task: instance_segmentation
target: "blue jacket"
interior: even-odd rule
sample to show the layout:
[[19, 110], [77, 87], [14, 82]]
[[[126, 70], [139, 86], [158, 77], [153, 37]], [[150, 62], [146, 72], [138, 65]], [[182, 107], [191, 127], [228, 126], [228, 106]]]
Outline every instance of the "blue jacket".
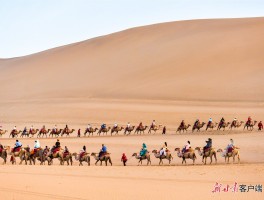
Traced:
[[22, 145], [22, 143], [20, 142], [16, 142], [15, 145], [17, 147], [21, 147]]
[[103, 146], [101, 152], [105, 153], [106, 151], [107, 153], [107, 149], [106, 146]]

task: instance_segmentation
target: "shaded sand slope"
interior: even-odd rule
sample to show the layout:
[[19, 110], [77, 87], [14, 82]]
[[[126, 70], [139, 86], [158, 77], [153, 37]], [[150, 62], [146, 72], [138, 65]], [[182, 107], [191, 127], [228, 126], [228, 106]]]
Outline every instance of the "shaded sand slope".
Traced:
[[153, 25], [135, 28], [73, 44], [49, 50], [39, 53], [19, 58], [0, 60], [0, 70], [1, 91], [2, 95], [0, 101], [3, 102], [17, 100], [61, 98], [98, 98], [176, 100], [242, 101], [264, 101], [263, 83], [264, 69], [264, 59], [263, 55], [264, 47], [264, 18], [245, 18], [243, 19], [224, 19], [181, 21]]

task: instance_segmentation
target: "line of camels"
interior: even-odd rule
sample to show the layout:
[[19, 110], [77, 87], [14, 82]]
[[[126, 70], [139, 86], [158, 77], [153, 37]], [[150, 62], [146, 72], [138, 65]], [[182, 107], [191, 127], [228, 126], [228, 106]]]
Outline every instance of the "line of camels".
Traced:
[[[25, 162], [25, 164], [34, 164], [35, 166], [37, 160], [40, 161], [41, 166], [47, 162], [49, 166], [53, 164], [53, 159], [59, 159], [60, 165], [64, 165], [65, 161], [69, 165], [73, 165], [73, 158], [79, 162], [79, 166], [83, 165], [83, 162], [86, 162], [89, 167], [91, 163], [91, 157], [95, 158], [95, 166], [99, 161], [101, 166], [104, 161], [106, 166], [107, 166], [109, 162], [112, 166], [111, 153], [105, 153], [99, 157], [98, 153], [85, 153], [87, 152], [79, 153], [73, 152], [75, 153], [66, 152], [61, 148], [56, 151], [51, 151], [50, 148], [44, 149], [40, 148], [31, 150], [29, 147], [21, 147], [14, 152], [9, 146], [4, 146], [0, 151], [0, 157], [4, 160], [3, 164], [6, 164], [8, 155], [11, 155], [10, 161], [12, 164], [16, 164], [16, 158], [20, 159], [19, 165]], [[229, 163], [229, 159], [233, 157], [233, 164], [236, 158], [240, 164], [240, 156], [238, 147], [233, 148], [231, 151], [226, 152], [222, 149], [215, 150], [215, 148], [210, 148], [203, 151], [203, 147], [197, 147], [194, 149], [190, 148], [188, 151], [183, 153], [180, 148], [175, 148], [175, 153], [176, 151], [178, 157], [182, 159], [182, 164], [187, 164], [186, 161], [188, 159], [192, 160], [194, 165], [197, 158], [195, 151], [197, 151], [198, 155], [202, 157], [202, 163], [207, 165], [207, 158], [211, 159], [210, 160], [210, 165], [214, 158], [215, 165], [217, 162], [217, 152], [222, 154], [220, 155], [225, 158], [225, 162]], [[159, 165], [163, 165], [163, 160], [168, 160], [170, 166], [173, 159], [172, 152], [166, 149], [166, 155], [160, 155], [159, 151], [155, 149], [152, 152], [155, 158], [159, 159]], [[137, 153], [133, 153], [131, 157], [134, 157], [139, 160], [137, 165], [142, 165], [142, 161], [147, 160], [147, 165], [151, 165], [151, 154], [149, 151], [143, 156], [141, 156]]]
[[[85, 129], [84, 136], [93, 136], [96, 131], [98, 136], [103, 135], [107, 135], [109, 132], [112, 137], [113, 134], [118, 135], [118, 133], [124, 130], [123, 135], [130, 135], [133, 131], [135, 135], [136, 134], [144, 134], [148, 128], [148, 134], [155, 133], [165, 127], [161, 125], [152, 125], [150, 126], [133, 126], [127, 127], [119, 126], [115, 127], [95, 128], [91, 127]], [[50, 129], [42, 128], [40, 129], [33, 129], [29, 131], [24, 132], [20, 130], [12, 130], [8, 136], [14, 138], [20, 136], [21, 138], [26, 137], [34, 137], [35, 135], [38, 137], [57, 137], [69, 136], [75, 132], [75, 129]], [[252, 131], [257, 123], [257, 121], [252, 121], [249, 123], [245, 123], [242, 121], [236, 121], [235, 124], [233, 120], [233, 122], [211, 123], [199, 122], [192, 126], [192, 132], [196, 131], [200, 132], [203, 127], [205, 127], [205, 131], [212, 130], [217, 127], [217, 130], [221, 130], [225, 131], [229, 126], [229, 130], [236, 129], [240, 127], [244, 124], [244, 130]], [[187, 132], [191, 125], [189, 124], [184, 124], [177, 127], [176, 133]], [[7, 130], [0, 130], [0, 137], [8, 132]]]

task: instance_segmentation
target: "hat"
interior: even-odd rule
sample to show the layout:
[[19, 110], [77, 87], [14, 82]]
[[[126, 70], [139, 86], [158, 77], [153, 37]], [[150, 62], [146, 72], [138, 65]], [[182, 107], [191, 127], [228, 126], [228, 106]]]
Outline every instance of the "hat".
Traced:
[[190, 144], [190, 141], [187, 142]]

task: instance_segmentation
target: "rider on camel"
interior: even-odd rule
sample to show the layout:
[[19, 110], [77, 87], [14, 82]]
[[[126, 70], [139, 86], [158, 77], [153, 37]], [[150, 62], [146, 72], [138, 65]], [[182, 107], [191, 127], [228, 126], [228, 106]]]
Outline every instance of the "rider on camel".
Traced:
[[103, 154], [107, 153], [107, 147], [103, 144], [102, 143], [102, 148], [99, 153], [99, 157], [98, 155], [99, 159]]
[[203, 155], [205, 153], [206, 149], [208, 149], [212, 147], [212, 139], [210, 138], [209, 137], [207, 141], [204, 142], [206, 142], [206, 146], [203, 147]]
[[15, 152], [16, 149], [22, 147], [22, 143], [18, 140], [16, 140], [16, 142], [12, 152]]
[[53, 132], [56, 133], [57, 133], [57, 125], [55, 125], [53, 129]]
[[263, 125], [261, 120], [258, 124], [258, 129], [260, 132], [263, 128]]
[[233, 126], [236, 126], [237, 122], [237, 118], [234, 118], [233, 121]]
[[230, 143], [228, 144], [226, 148], [226, 153], [225, 151], [226, 155], [230, 152], [232, 152], [235, 147], [233, 139], [230, 139]]
[[89, 123], [87, 126], [87, 129], [89, 132], [92, 127]]
[[213, 118], [209, 118], [208, 125], [206, 126], [210, 126], [213, 120], [211, 119]]
[[185, 124], [185, 123], [183, 119], [180, 125], [180, 128], [184, 128]]
[[41, 130], [41, 131], [45, 131], [45, 126], [44, 124]]
[[114, 125], [114, 128], [117, 128], [118, 126], [118, 124], [116, 122]]
[[163, 146], [161, 148], [159, 153], [160, 155], [160, 159], [163, 155], [166, 156], [167, 146], [167, 142], [165, 142]]
[[69, 131], [68, 125], [66, 124], [64, 131], [66, 132]]
[[252, 120], [251, 116], [249, 116], [246, 124], [249, 125], [250, 124]]
[[25, 126], [24, 129], [22, 133], [22, 135], [26, 135], [27, 131], [27, 128]]
[[156, 125], [156, 124], [155, 120], [153, 120], [150, 128], [154, 128]]
[[147, 147], [145, 143], [143, 143], [142, 146], [142, 148], [140, 152], [140, 157], [145, 156], [147, 152], [148, 152]]
[[189, 150], [191, 148], [190, 141], [187, 141], [187, 144], [183, 147], [182, 151], [182, 155], [183, 154]]
[[79, 158], [79, 159], [83, 157], [83, 156], [86, 152], [86, 146], [84, 145], [82, 149], [81, 151], [80, 149]]
[[33, 124], [30, 128], [29, 133], [31, 134], [33, 130]]
[[138, 127], [139, 128], [143, 128], [143, 123], [141, 121]]
[[222, 126], [225, 121], [226, 120], [222, 117], [220, 121], [219, 126]]
[[106, 124], [104, 122], [101, 126], [101, 129], [105, 129], [106, 128]]
[[194, 128], [196, 128], [199, 123], [199, 119], [197, 119], [194, 124]]
[[41, 147], [40, 144], [39, 140], [36, 140], [34, 145], [34, 149], [37, 149]]

